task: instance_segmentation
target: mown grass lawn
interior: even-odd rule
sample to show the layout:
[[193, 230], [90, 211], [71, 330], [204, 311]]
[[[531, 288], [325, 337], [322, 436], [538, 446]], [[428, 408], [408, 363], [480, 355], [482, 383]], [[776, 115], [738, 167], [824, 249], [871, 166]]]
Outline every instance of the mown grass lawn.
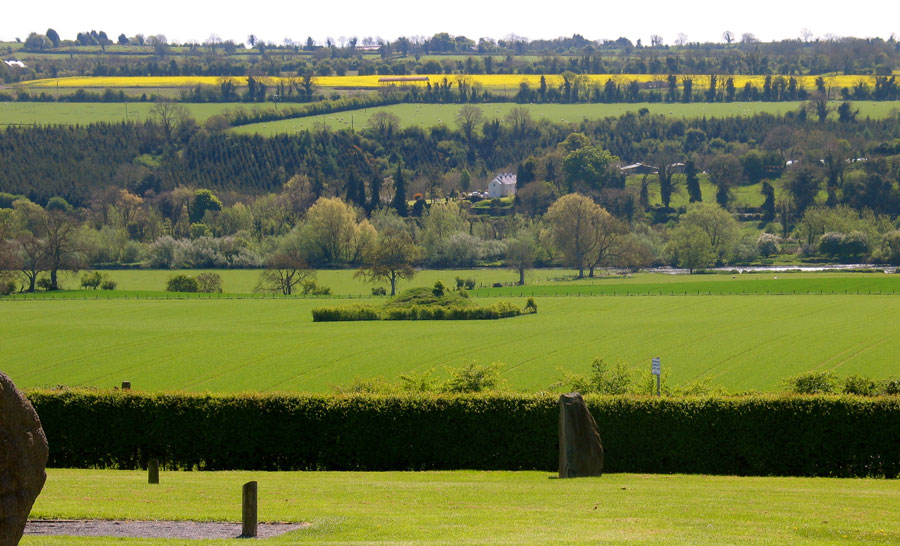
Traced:
[[[254, 479], [259, 483], [259, 521], [309, 522], [313, 526], [266, 541], [275, 544], [506, 544], [525, 545], [564, 544], [831, 545], [896, 544], [900, 539], [900, 499], [893, 481], [866, 479], [757, 478], [712, 476], [611, 474], [596, 478], [561, 480], [542, 472], [282, 472], [161, 472], [160, 485], [147, 485], [145, 472], [50, 469], [45, 488], [32, 510], [31, 518], [56, 519], [100, 518], [240, 521], [241, 484]], [[25, 536], [22, 545], [107, 544], [188, 545], [198, 541]]]

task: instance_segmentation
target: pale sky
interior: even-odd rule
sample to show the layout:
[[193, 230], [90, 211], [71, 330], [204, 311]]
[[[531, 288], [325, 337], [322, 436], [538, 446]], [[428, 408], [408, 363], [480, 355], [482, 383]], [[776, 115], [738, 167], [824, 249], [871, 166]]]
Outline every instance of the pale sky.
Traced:
[[805, 27], [816, 37], [835, 36], [880, 37], [886, 39], [894, 32], [900, 37], [900, 1], [866, 1], [834, 6], [822, 1], [754, 0], [749, 2], [717, 1], [636, 0], [551, 2], [470, 0], [429, 1], [323, 0], [285, 2], [273, 1], [242, 1], [155, 0], [151, 2], [44, 0], [40, 2], [9, 2], [0, 13], [0, 40], [25, 39], [30, 31], [45, 32], [48, 27], [55, 29], [63, 39], [73, 39], [79, 31], [102, 30], [114, 41], [119, 34], [165, 34], [170, 42], [204, 41], [212, 34], [241, 43], [251, 33], [268, 42], [283, 43], [286, 38], [303, 43], [308, 35], [321, 43], [328, 37], [379, 37], [392, 40], [400, 36], [430, 36], [437, 32], [468, 36], [476, 41], [481, 37], [502, 38], [512, 33], [529, 39], [550, 38], [580, 34], [590, 40], [624, 37], [649, 45], [651, 34], [659, 34], [667, 45], [674, 43], [679, 33], [686, 33], [688, 41], [721, 41], [722, 32], [729, 30], [737, 37], [750, 32], [763, 41], [798, 38]]

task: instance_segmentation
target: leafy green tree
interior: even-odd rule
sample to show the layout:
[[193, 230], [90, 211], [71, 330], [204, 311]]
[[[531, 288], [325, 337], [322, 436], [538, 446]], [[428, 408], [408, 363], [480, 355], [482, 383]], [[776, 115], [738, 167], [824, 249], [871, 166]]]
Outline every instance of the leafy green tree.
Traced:
[[400, 217], [405, 217], [409, 215], [409, 208], [406, 195], [407, 191], [407, 187], [405, 179], [403, 175], [401, 166], [399, 164], [397, 167], [396, 173], [393, 179], [394, 185], [394, 195], [391, 204], [392, 207]]
[[550, 228], [554, 244], [563, 254], [567, 263], [578, 269], [578, 278], [584, 278], [584, 269], [590, 266], [592, 257], [598, 245], [598, 233], [602, 228], [603, 215], [608, 213], [591, 199], [581, 194], [573, 193], [564, 196], [557, 200], [549, 209], [545, 217]]
[[59, 47], [60, 37], [57, 32], [52, 28], [48, 28], [45, 34], [47, 38], [51, 43], [53, 48]]
[[395, 215], [391, 218], [386, 218], [381, 221], [375, 243], [368, 249], [363, 265], [354, 276], [361, 277], [370, 282], [386, 281], [390, 283], [391, 289], [390, 295], [395, 296], [398, 280], [410, 280], [417, 274], [413, 264], [420, 259], [421, 253], [408, 229], [401, 218]]
[[687, 211], [679, 220], [678, 227], [697, 228], [704, 234], [709, 244], [709, 248], [712, 252], [714, 260], [724, 261], [727, 255], [731, 253], [738, 238], [739, 232], [739, 225], [730, 213], [716, 204], [708, 203], [696, 203], [688, 206]]
[[361, 212], [337, 198], [322, 197], [307, 212], [304, 221], [295, 228], [292, 237], [299, 237], [299, 245], [305, 249], [304, 257], [312, 263], [331, 266], [361, 263], [370, 245], [374, 243], [376, 231], [369, 221], [363, 218]]
[[538, 251], [538, 244], [533, 230], [527, 229], [522, 229], [512, 238], [507, 240], [504, 258], [504, 263], [507, 267], [516, 271], [519, 273], [519, 285], [525, 285], [525, 274], [528, 269], [532, 268], [537, 257]]
[[203, 219], [205, 214], [209, 211], [217, 212], [222, 210], [222, 203], [209, 189], [201, 189], [194, 192], [189, 207], [189, 218], [191, 223], [199, 223]]
[[590, 189], [599, 189], [603, 187], [609, 176], [609, 167], [618, 159], [600, 146], [587, 145], [579, 148], [567, 154], [563, 161], [563, 168], [567, 185], [570, 191], [574, 190], [577, 184], [583, 184]]
[[666, 248], [674, 261], [679, 267], [687, 268], [692, 275], [694, 270], [707, 267], [714, 263], [716, 255], [708, 237], [704, 231], [696, 226], [679, 224], [672, 232]]
[[717, 187], [716, 198], [717, 204], [725, 210], [729, 207], [731, 199], [731, 188], [743, 182], [743, 167], [739, 159], [731, 154], [723, 154], [715, 157], [712, 161], [708, 169], [710, 181]]
[[686, 185], [690, 203], [702, 202], [702, 197], [696, 165], [693, 159], [689, 159], [685, 161], [684, 170]]

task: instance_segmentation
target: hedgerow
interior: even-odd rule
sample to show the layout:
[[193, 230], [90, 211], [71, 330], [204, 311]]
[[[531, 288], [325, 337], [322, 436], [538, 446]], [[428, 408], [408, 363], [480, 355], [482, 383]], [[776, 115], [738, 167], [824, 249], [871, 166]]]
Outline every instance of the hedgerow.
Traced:
[[488, 306], [453, 306], [447, 307], [439, 305], [412, 305], [405, 307], [389, 307], [379, 308], [368, 306], [358, 305], [316, 308], [312, 310], [313, 322], [391, 320], [491, 320], [522, 315], [522, 311], [509, 302], [498, 302]]
[[[316, 469], [345, 470], [471, 469], [552, 471], [556, 468], [558, 408], [556, 396], [512, 394], [460, 395], [207, 395], [61, 390], [28, 393], [41, 418], [50, 446], [50, 467], [140, 468], [150, 458], [160, 458], [166, 468], [214, 470], [237, 469], [280, 470]], [[896, 397], [790, 396], [721, 398], [661, 398], [626, 396], [586, 397], [604, 443], [607, 472], [698, 473], [746, 475], [831, 476], [881, 476], [896, 478], [900, 472], [900, 401]]]

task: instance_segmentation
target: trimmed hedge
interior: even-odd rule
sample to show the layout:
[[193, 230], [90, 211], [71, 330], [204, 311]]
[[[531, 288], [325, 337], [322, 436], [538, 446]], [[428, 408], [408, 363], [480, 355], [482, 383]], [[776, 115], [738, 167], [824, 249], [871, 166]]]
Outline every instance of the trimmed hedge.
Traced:
[[349, 306], [316, 308], [312, 310], [313, 322], [346, 321], [399, 320], [492, 320], [513, 317], [521, 315], [522, 311], [509, 302], [498, 302], [488, 306], [455, 306], [427, 305], [413, 305], [401, 307], [387, 307], [380, 309], [374, 307], [357, 305]]
[[[138, 468], [150, 457], [160, 458], [168, 468], [216, 470], [233, 469], [285, 470], [308, 469], [349, 470], [463, 469], [554, 471], [557, 464], [557, 397], [512, 394], [416, 396], [234, 395], [151, 394], [68, 390], [29, 392], [29, 397], [40, 415], [50, 446], [50, 467]], [[601, 430], [608, 472], [687, 473], [806, 476], [884, 476], [896, 479], [900, 473], [900, 399], [893, 397], [867, 398], [847, 396], [785, 396], [721, 398], [588, 397], [587, 401]]]

